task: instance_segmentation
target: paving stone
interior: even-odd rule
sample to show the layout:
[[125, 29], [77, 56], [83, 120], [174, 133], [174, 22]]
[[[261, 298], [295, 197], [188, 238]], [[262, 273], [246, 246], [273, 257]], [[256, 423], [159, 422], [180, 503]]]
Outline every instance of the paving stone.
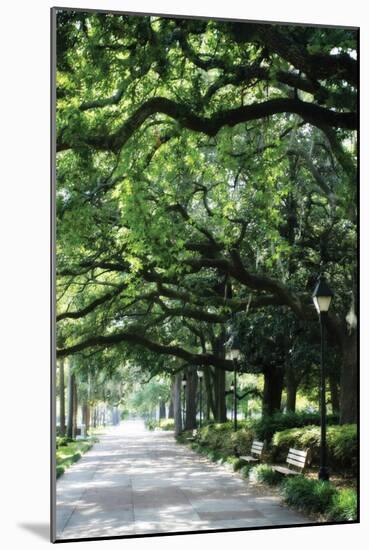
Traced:
[[107, 434], [57, 481], [57, 539], [63, 539], [107, 536], [240, 528], [279, 525], [294, 525], [311, 522], [308, 518], [281, 505], [281, 498], [266, 493], [261, 496], [250, 483], [222, 466], [210, 462], [186, 447], [176, 444], [170, 432], [149, 432], [144, 430], [141, 422], [127, 422], [118, 427], [111, 428]]

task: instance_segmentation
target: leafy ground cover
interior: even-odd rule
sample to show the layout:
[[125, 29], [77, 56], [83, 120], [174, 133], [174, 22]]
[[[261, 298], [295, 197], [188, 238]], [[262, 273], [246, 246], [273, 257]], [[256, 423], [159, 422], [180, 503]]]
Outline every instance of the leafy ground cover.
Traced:
[[[356, 465], [357, 445], [357, 430], [356, 425], [329, 426], [327, 432], [328, 450], [331, 461], [330, 466], [332, 471], [330, 481], [324, 482], [318, 480], [318, 455], [320, 440], [320, 426], [309, 425], [275, 432], [264, 456], [266, 462], [255, 465], [248, 464], [238, 456], [249, 452], [252, 440], [257, 434], [261, 425], [260, 421], [245, 421], [240, 423], [240, 429], [234, 433], [232, 423], [210, 424], [198, 430], [195, 443], [188, 440], [189, 432], [183, 432], [176, 438], [179, 443], [190, 444], [192, 449], [214, 462], [228, 466], [234, 471], [238, 471], [242, 477], [256, 484], [266, 484], [282, 496], [286, 504], [312, 516], [313, 520], [320, 522], [356, 521], [357, 515]], [[269, 463], [275, 458], [285, 462], [289, 447], [310, 448], [313, 462], [304, 475], [288, 478], [274, 471]], [[271, 425], [278, 426], [291, 422], [291, 418], [285, 420], [279, 419], [263, 423], [268, 426], [269, 434]]]
[[174, 430], [174, 420], [170, 419], [162, 419], [157, 421], [155, 420], [146, 420], [145, 423], [145, 427], [149, 430], [153, 430], [157, 429], [166, 431], [170, 431]]
[[58, 437], [57, 439], [56, 462], [56, 474], [58, 479], [63, 474], [65, 470], [80, 459], [84, 453], [88, 451], [98, 440], [94, 437], [88, 440], [74, 440]]

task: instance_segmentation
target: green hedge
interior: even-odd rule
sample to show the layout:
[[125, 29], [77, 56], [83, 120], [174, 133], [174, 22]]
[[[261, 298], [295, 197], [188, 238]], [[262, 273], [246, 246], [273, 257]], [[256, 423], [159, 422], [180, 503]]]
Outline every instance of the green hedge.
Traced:
[[[355, 474], [357, 467], [357, 425], [351, 425], [332, 426], [328, 426], [327, 431], [327, 446], [329, 465], [336, 470], [349, 470]], [[320, 426], [307, 426], [303, 428], [295, 428], [278, 432], [274, 436], [272, 441], [273, 447], [273, 460], [278, 461], [284, 461], [290, 447], [301, 449], [309, 448], [311, 452], [312, 465], [319, 465], [320, 430]]]
[[[290, 423], [294, 421], [304, 423], [314, 415], [287, 413], [283, 415], [277, 414], [265, 419], [257, 421], [242, 421], [237, 432], [233, 432], [233, 423], [229, 422], [218, 424], [210, 424], [198, 429], [196, 443], [200, 446], [217, 452], [222, 457], [235, 457], [240, 455], [249, 454], [253, 439], [264, 440], [261, 434], [270, 433], [278, 426]], [[327, 445], [330, 467], [337, 471], [348, 471], [352, 474], [356, 474], [357, 464], [357, 430], [356, 425], [330, 425], [327, 429]], [[275, 433], [272, 440], [272, 446], [270, 460], [274, 462], [285, 462], [288, 451], [290, 447], [301, 449], [309, 448], [311, 452], [312, 465], [319, 465], [320, 427], [315, 424], [302, 427], [295, 427]], [[178, 438], [178, 442], [187, 443], [186, 437], [192, 436], [192, 432], [186, 432]]]
[[249, 478], [253, 481], [261, 482], [266, 483], [269, 485], [277, 485], [281, 483], [283, 479], [283, 475], [278, 472], [274, 471], [271, 467], [266, 464], [259, 464], [252, 467], [249, 471]]
[[158, 429], [166, 431], [174, 431], [175, 426], [174, 425], [174, 420], [172, 419], [163, 419], [159, 420], [146, 420], [145, 422], [145, 426], [148, 430], [152, 431], [156, 429]]
[[244, 422], [240, 424], [240, 429], [236, 432], [233, 431], [233, 422], [225, 422], [227, 423], [215, 424], [210, 424], [198, 430], [197, 442], [202, 446], [209, 447], [226, 455], [244, 454], [249, 452], [254, 435], [251, 423]]
[[57, 449], [56, 454], [56, 478], [60, 477], [68, 467], [79, 460], [84, 453], [90, 449], [97, 440], [96, 438], [92, 438], [89, 440], [68, 440], [67, 444], [60, 445]]
[[151, 431], [153, 431], [155, 428], [157, 424], [157, 421], [153, 420], [145, 420], [144, 425], [145, 423], [145, 428]]
[[357, 494], [355, 490], [351, 489], [343, 489], [337, 492], [333, 497], [331, 505], [328, 516], [330, 520], [337, 521], [349, 521], [356, 520], [357, 516]]
[[[262, 441], [266, 440], [270, 443], [275, 433], [292, 428], [297, 428], [312, 425], [320, 425], [320, 415], [316, 413], [295, 412], [287, 412], [285, 413], [276, 413], [270, 416], [263, 417], [259, 420], [253, 422], [253, 430], [257, 438]], [[338, 424], [339, 419], [337, 415], [327, 415], [327, 424], [330, 425]]]
[[283, 484], [282, 493], [287, 505], [295, 507], [308, 513], [312, 512], [321, 514], [328, 513], [329, 509], [332, 506], [333, 498], [339, 492], [330, 482], [307, 478], [303, 476], [297, 476], [286, 480]]
[[56, 439], [56, 446], [57, 450], [59, 447], [67, 446], [68, 444], [69, 443], [73, 441], [73, 439], [69, 438], [66, 436], [57, 436]]
[[[254, 439], [271, 441], [275, 433], [289, 429], [315, 425], [319, 427], [320, 421], [320, 415], [313, 413], [289, 413], [277, 413], [271, 416], [255, 420], [247, 420], [239, 421], [238, 432], [233, 432], [233, 422], [227, 422], [219, 424], [214, 423], [205, 426], [198, 431], [198, 440], [200, 444], [214, 448], [225, 452], [242, 454], [249, 453], [252, 441]], [[328, 425], [335, 425], [338, 421], [338, 417], [334, 415], [328, 415], [327, 420]]]
[[282, 489], [282, 493], [287, 504], [305, 512], [322, 514], [327, 520], [334, 521], [356, 521], [357, 517], [357, 494], [355, 490], [351, 489], [338, 489], [329, 482], [315, 479], [311, 479], [301, 476], [297, 476], [291, 479], [287, 479], [283, 484]]

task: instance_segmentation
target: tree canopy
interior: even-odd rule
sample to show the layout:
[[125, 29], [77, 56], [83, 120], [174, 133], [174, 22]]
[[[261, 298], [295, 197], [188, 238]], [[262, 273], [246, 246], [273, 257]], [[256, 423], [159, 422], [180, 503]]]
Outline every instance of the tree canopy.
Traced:
[[303, 332], [313, 343], [317, 341], [317, 320], [310, 295], [318, 274], [324, 271], [336, 293], [328, 321], [330, 344], [336, 348], [341, 376], [341, 414], [344, 422], [356, 418], [356, 225], [357, 31], [351, 29], [252, 23], [153, 16], [134, 16], [66, 10], [57, 13], [56, 51], [57, 55], [57, 308], [58, 356], [100, 357], [103, 369], [106, 350], [115, 350], [117, 365], [121, 359], [138, 363], [148, 373], [174, 373], [190, 364], [231, 371], [233, 364], [224, 354], [227, 322], [236, 313], [245, 348], [244, 372], [250, 371], [252, 352], [247, 360], [247, 343], [269, 356], [282, 346], [278, 334], [291, 334], [283, 350]]

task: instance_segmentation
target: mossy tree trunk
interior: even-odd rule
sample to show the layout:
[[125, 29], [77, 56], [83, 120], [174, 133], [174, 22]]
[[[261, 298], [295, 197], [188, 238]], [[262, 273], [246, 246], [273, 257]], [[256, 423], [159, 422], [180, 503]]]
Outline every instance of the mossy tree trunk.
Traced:
[[174, 408], [175, 433], [176, 436], [182, 432], [182, 416], [181, 395], [181, 391], [182, 373], [180, 372], [175, 375], [174, 384], [173, 400]]
[[206, 400], [205, 413], [205, 420], [210, 420], [210, 416], [211, 412], [215, 419], [216, 413], [215, 415], [214, 393], [213, 394], [214, 385], [212, 384], [213, 376], [211, 369], [212, 368], [208, 366], [204, 368], [204, 383]]
[[216, 422], [221, 423], [226, 422], [227, 418], [226, 413], [226, 400], [225, 389], [226, 374], [224, 370], [219, 369], [215, 369], [214, 375], [215, 399], [215, 418]]
[[166, 417], [166, 408], [165, 403], [161, 400], [160, 399], [159, 410], [159, 419], [165, 419]]
[[186, 399], [186, 404], [185, 427], [186, 430], [192, 430], [196, 428], [196, 418], [197, 402], [196, 398], [197, 394], [197, 375], [195, 367], [191, 367], [187, 369]]
[[263, 399], [263, 403], [262, 408], [263, 412], [263, 416], [269, 416], [276, 412], [280, 411], [281, 407], [282, 390], [283, 388], [284, 370], [282, 366], [270, 366], [263, 369], [264, 378]]
[[357, 403], [357, 338], [356, 329], [350, 334], [345, 337], [342, 342], [342, 356], [343, 364], [341, 372], [340, 395], [340, 424], [351, 423], [356, 423], [358, 410]]
[[64, 361], [63, 357], [59, 362], [59, 387], [60, 419], [60, 434], [64, 437], [66, 429], [65, 422], [65, 389], [64, 366]]
[[295, 374], [293, 367], [290, 365], [287, 366], [285, 380], [286, 378], [286, 393], [287, 391], [286, 407], [287, 411], [291, 412], [295, 412], [296, 408], [296, 400], [298, 385], [299, 382]]
[[339, 388], [336, 376], [332, 373], [330, 373], [328, 379], [329, 377], [329, 387], [331, 400], [332, 412], [335, 414], [339, 414], [340, 410], [340, 401]]
[[77, 388], [76, 379], [74, 375], [73, 380], [73, 403], [72, 428], [73, 438], [76, 438], [77, 432], [77, 421], [78, 407]]
[[68, 382], [68, 409], [67, 430], [67, 434], [68, 438], [73, 438], [73, 427], [74, 405], [74, 375], [72, 371], [71, 365], [69, 363]]

